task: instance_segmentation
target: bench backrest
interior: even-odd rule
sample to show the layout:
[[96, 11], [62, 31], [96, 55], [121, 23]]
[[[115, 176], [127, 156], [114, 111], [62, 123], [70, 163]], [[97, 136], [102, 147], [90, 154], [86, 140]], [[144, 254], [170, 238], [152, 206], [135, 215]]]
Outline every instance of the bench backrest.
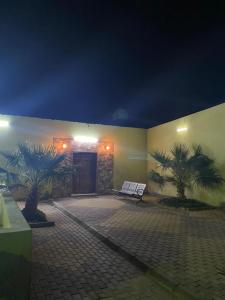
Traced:
[[135, 193], [136, 189], [138, 185], [139, 184], [135, 182], [131, 182], [129, 187], [128, 190], [133, 193]]
[[123, 183], [121, 191], [125, 193], [127, 192], [130, 193], [142, 196], [146, 187], [146, 184], [139, 183], [127, 181], [123, 181], [125, 182]]
[[137, 195], [142, 196], [146, 187], [146, 184], [138, 183], [136, 190]]
[[120, 190], [124, 191], [127, 191], [130, 185], [130, 182], [128, 181], [124, 181], [123, 186], [122, 184], [122, 189]]

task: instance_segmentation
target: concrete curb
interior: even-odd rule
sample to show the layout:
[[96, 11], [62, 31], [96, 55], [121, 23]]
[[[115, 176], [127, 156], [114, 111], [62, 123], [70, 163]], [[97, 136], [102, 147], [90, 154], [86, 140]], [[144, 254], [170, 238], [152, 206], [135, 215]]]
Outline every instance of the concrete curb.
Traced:
[[119, 245], [114, 240], [107, 237], [101, 233], [100, 233], [93, 227], [89, 225], [70, 212], [62, 206], [57, 203], [53, 201], [51, 204], [57, 209], [77, 223], [92, 234], [110, 248], [118, 253], [142, 271], [148, 276], [155, 280], [157, 283], [166, 289], [170, 292], [179, 300], [206, 300], [202, 298], [197, 298], [192, 295], [181, 288], [163, 275], [147, 264], [139, 257], [137, 257], [127, 251]]

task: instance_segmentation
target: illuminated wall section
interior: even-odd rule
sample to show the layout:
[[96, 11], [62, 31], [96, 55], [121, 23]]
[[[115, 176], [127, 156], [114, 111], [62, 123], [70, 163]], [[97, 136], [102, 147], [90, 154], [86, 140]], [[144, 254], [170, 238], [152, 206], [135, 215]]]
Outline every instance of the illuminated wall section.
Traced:
[[[124, 180], [136, 181], [141, 182], [146, 182], [146, 160], [147, 138], [147, 129], [122, 127], [96, 124], [91, 124], [44, 119], [27, 117], [11, 116], [0, 115], [0, 120], [5, 120], [9, 121], [9, 126], [0, 128], [0, 150], [6, 150], [15, 149], [16, 144], [27, 141], [32, 143], [39, 144], [49, 145], [53, 143], [53, 138], [70, 139], [76, 136], [84, 136], [98, 139], [98, 141], [105, 141], [113, 144], [113, 188], [120, 188]], [[62, 144], [62, 148], [67, 146]], [[104, 151], [103, 147], [100, 151]]]
[[[205, 152], [213, 158], [214, 158], [223, 176], [225, 177], [225, 104], [222, 104], [199, 112], [149, 129], [148, 132], [148, 153], [150, 153], [155, 150], [163, 150], [168, 151], [176, 143], [183, 143], [189, 146], [193, 144], [200, 144]], [[224, 186], [216, 190], [212, 191], [197, 190], [194, 194], [189, 194], [189, 196], [194, 197], [200, 200], [216, 204], [216, 205], [222, 202], [225, 202], [225, 186]], [[162, 191], [152, 183], [148, 183], [149, 191], [159, 192], [170, 195], [175, 195], [176, 193], [169, 183], [163, 191]], [[148, 155], [148, 171], [156, 166], [155, 163], [149, 154]]]

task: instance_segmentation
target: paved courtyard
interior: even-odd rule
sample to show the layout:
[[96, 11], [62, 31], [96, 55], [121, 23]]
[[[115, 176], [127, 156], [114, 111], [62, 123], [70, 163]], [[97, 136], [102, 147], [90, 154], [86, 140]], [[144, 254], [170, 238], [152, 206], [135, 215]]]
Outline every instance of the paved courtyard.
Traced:
[[215, 299], [213, 300], [225, 299], [225, 277], [219, 274], [218, 270], [225, 267], [225, 219], [212, 217], [203, 218], [183, 212], [179, 212], [175, 210], [161, 208], [148, 204], [140, 204], [137, 206], [128, 201], [122, 201], [113, 196], [100, 196], [102, 197], [82, 198], [71, 198], [57, 199], [57, 205], [67, 209], [71, 213], [94, 228], [103, 235], [107, 237], [128, 252], [134, 255], [167, 279], [194, 296], [198, 299]]
[[43, 210], [47, 215], [49, 220], [54, 220], [56, 223], [55, 227], [33, 229], [33, 259], [32, 268], [31, 299], [34, 300], [73, 300], [107, 299], [109, 300], [116, 299], [151, 300], [174, 299], [168, 291], [159, 285], [156, 281], [129, 262], [124, 258], [103, 243], [86, 230], [57, 209], [47, 204], [40, 204], [39, 208]]

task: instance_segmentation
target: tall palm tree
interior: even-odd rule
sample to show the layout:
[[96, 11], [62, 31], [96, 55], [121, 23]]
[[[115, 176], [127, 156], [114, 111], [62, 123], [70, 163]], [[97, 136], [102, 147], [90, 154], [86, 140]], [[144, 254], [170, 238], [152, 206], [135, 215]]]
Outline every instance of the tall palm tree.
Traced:
[[38, 217], [38, 202], [42, 189], [46, 184], [51, 182], [55, 178], [64, 178], [73, 171], [70, 166], [66, 163], [66, 154], [57, 154], [53, 146], [49, 146], [45, 147], [41, 145], [40, 146], [24, 144], [19, 144], [18, 149], [14, 152], [6, 152], [0, 151], [0, 154], [4, 157], [6, 164], [6, 168], [1, 168], [1, 172], [6, 173], [7, 177], [6, 183], [9, 189], [12, 189], [21, 185], [26, 191], [27, 196], [26, 198], [25, 207], [22, 211], [25, 217], [28, 221], [32, 221]]
[[177, 191], [177, 196], [182, 199], [186, 198], [185, 192], [188, 189], [192, 190], [193, 188], [198, 186], [207, 189], [214, 188], [221, 184], [225, 181], [220, 174], [215, 166], [214, 160], [210, 158], [202, 152], [202, 149], [200, 145], [196, 145], [189, 149], [186, 145], [182, 144], [177, 144], [171, 149], [170, 154], [166, 154], [165, 152], [157, 151], [151, 154], [152, 156], [158, 164], [158, 168], [162, 169], [160, 173], [154, 170], [151, 171], [149, 175], [149, 179], [154, 182], [158, 184], [162, 187], [168, 182], [175, 186]]

